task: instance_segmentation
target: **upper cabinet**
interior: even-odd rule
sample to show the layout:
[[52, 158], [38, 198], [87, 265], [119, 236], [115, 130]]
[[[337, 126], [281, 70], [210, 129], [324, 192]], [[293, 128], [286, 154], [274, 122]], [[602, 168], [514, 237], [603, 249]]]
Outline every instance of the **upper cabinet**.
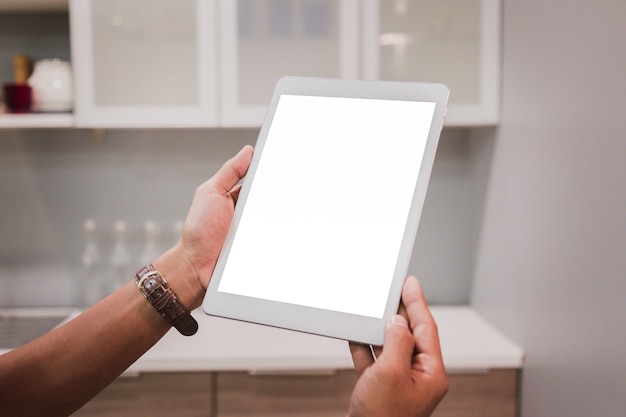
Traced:
[[220, 11], [220, 30], [221, 122], [227, 126], [261, 126], [275, 83], [281, 76], [292, 75], [355, 79], [359, 77], [359, 5], [357, 0], [222, 0], [219, 5]]
[[355, 78], [359, 77], [359, 13], [357, 0], [201, 0], [72, 0], [71, 5], [72, 39], [77, 94], [75, 115], [77, 125], [102, 127], [261, 126], [276, 80], [285, 75]]
[[500, 48], [500, 0], [397, 0], [391, 1], [365, 0], [363, 14], [363, 78], [408, 81], [414, 80], [445, 83], [451, 89], [446, 125], [496, 125], [499, 120]]
[[78, 127], [190, 127], [213, 126], [218, 123], [216, 69], [217, 58], [216, 37], [216, 6], [214, 1], [175, 0], [71, 0], [70, 7], [72, 52], [75, 77], [75, 120]]
[[75, 124], [80, 127], [174, 127], [261, 126], [276, 80], [284, 75], [440, 82], [447, 84], [451, 90], [446, 126], [496, 125], [499, 121], [500, 47], [500, 0], [124, 0], [70, 0], [72, 55], [75, 83]]

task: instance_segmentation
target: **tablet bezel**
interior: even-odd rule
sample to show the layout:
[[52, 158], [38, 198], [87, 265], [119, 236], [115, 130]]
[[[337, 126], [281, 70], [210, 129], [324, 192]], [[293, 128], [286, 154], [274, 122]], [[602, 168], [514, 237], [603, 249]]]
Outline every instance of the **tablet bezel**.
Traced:
[[[397, 311], [402, 287], [410, 259], [439, 138], [444, 121], [449, 90], [445, 85], [429, 83], [349, 80], [300, 77], [284, 77], [278, 81], [268, 109], [266, 119], [259, 133], [253, 158], [243, 183], [234, 215], [225, 243], [215, 268], [201, 308], [206, 314], [347, 340], [375, 345], [382, 345], [385, 321]], [[227, 293], [218, 291], [222, 273], [242, 215], [252, 182], [260, 160], [263, 156], [263, 150], [279, 100], [282, 94], [293, 95], [359, 98], [429, 102], [435, 103], [435, 107], [403, 237], [384, 312], [382, 319], [368, 317]]]

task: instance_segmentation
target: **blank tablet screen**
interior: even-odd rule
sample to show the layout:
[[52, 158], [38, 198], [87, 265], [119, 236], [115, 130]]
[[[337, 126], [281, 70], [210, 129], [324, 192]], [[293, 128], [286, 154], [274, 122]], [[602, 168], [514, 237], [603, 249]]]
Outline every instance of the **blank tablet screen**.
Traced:
[[427, 102], [361, 98], [330, 97], [282, 94], [279, 99], [245, 203], [217, 288], [219, 292], [375, 318], [383, 317], [407, 222], [436, 104]]

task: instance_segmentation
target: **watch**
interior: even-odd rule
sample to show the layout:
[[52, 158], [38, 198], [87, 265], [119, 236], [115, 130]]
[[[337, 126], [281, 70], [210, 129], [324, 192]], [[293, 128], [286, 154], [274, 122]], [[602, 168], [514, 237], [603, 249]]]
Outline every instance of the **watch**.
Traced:
[[198, 324], [187, 309], [181, 304], [176, 295], [169, 287], [164, 277], [150, 264], [144, 267], [137, 272], [135, 279], [139, 290], [146, 299], [167, 322], [183, 335], [188, 336], [194, 335], [198, 329]]

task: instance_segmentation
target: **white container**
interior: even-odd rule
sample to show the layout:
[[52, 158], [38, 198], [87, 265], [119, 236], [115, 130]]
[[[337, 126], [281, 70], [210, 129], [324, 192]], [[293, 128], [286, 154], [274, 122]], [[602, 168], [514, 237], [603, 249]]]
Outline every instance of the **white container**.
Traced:
[[68, 112], [73, 110], [73, 84], [71, 67], [69, 62], [56, 59], [36, 61], [33, 73], [29, 79], [29, 83], [33, 89], [32, 110], [36, 112]]

